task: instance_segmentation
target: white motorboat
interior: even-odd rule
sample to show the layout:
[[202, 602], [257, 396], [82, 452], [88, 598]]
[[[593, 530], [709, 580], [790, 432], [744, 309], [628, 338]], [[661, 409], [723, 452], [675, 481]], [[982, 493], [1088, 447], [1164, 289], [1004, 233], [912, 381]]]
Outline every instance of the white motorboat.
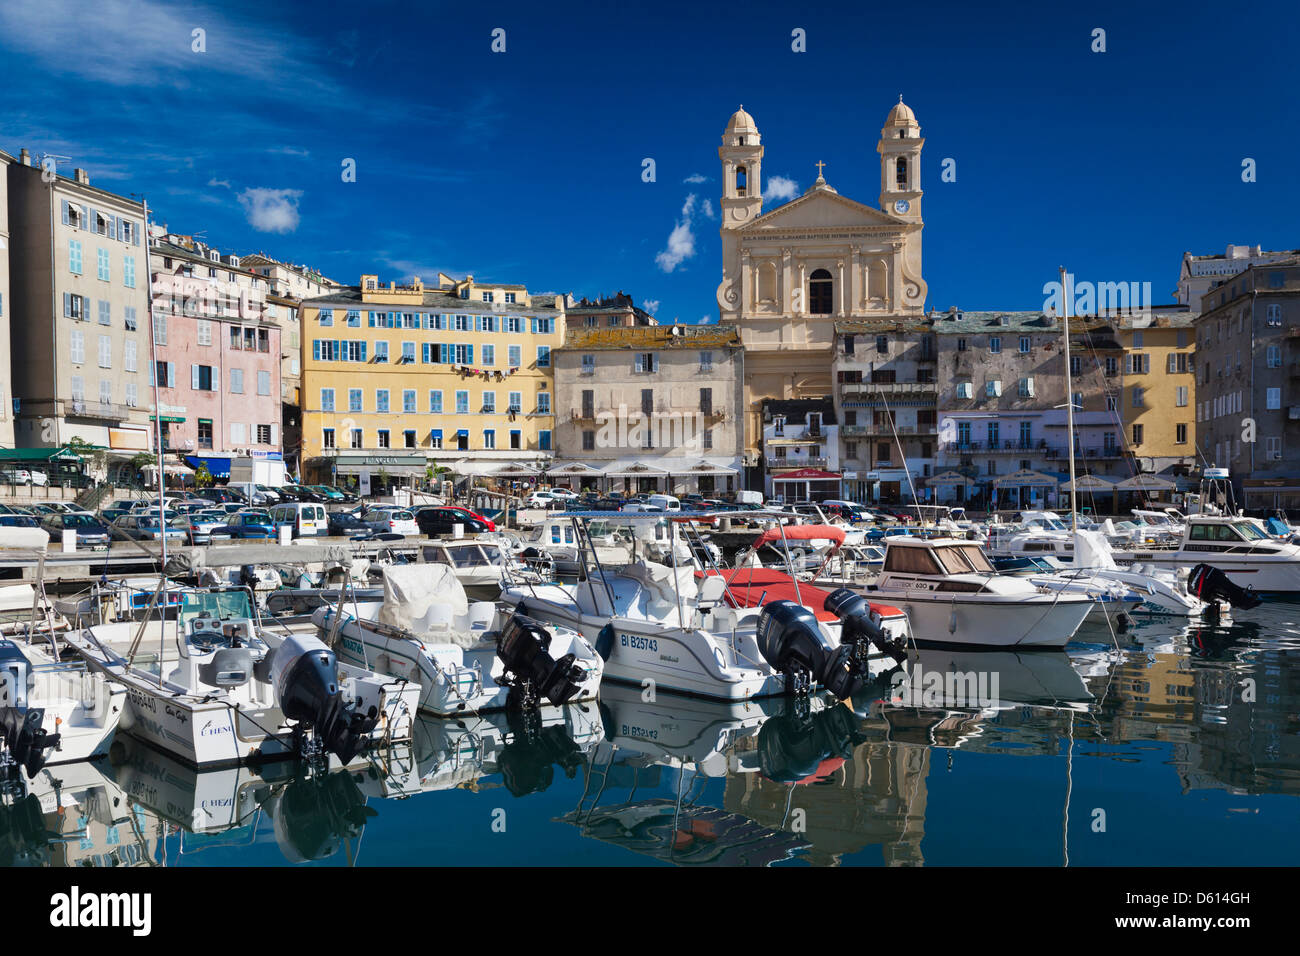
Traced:
[[385, 675], [343, 663], [314, 636], [262, 627], [248, 589], [184, 589], [176, 621], [106, 622], [68, 633], [65, 641], [98, 673], [127, 694], [121, 729], [197, 768], [325, 753], [330, 760], [345, 766], [361, 749], [409, 736], [418, 700], [415, 688]]
[[9, 760], [24, 767], [30, 777], [47, 764], [64, 764], [101, 757], [107, 753], [126, 709], [126, 690], [110, 683], [79, 660], [63, 661], [54, 642], [57, 636], [47, 635], [32, 643], [0, 638], [0, 761]]
[[885, 537], [886, 561], [876, 585], [865, 592], [902, 609], [908, 616], [914, 641], [964, 644], [991, 647], [1064, 647], [1094, 606], [1090, 596], [1043, 589], [1023, 579], [997, 573], [976, 543], [955, 539], [922, 539], [903, 536]]
[[503, 578], [539, 582], [550, 579], [537, 569], [516, 558], [499, 543], [479, 538], [433, 540], [422, 544], [423, 557], [426, 562], [444, 565], [450, 568], [470, 599], [494, 600], [499, 596]]
[[513, 702], [531, 703], [542, 697], [557, 705], [596, 697], [605, 664], [590, 642], [576, 629], [528, 616], [521, 608], [517, 615], [501, 614], [491, 602], [468, 603], [465, 591], [450, 567], [442, 564], [418, 564], [386, 568], [382, 602], [341, 602], [341, 607], [321, 607], [312, 617], [327, 643], [336, 644], [341, 659], [358, 666], [373, 667], [419, 689], [419, 710], [444, 717], [504, 708]]
[[[847, 697], [884, 664], [884, 655], [873, 656], [869, 644], [887, 645], [889, 639], [865, 601], [851, 606], [852, 593], [837, 606], [852, 626], [835, 634], [820, 625], [814, 612], [789, 600], [771, 601], [758, 609], [738, 600], [725, 600], [730, 586], [721, 574], [701, 574], [699, 584], [691, 560], [673, 567], [640, 558], [615, 569], [596, 560], [584, 561], [585, 576], [574, 585], [509, 586], [503, 589], [501, 599], [523, 614], [582, 632], [606, 661], [605, 675], [613, 680], [724, 700], [738, 700], [785, 693], [804, 694], [813, 685], [825, 686], [838, 696]], [[656, 517], [627, 514], [618, 518], [632, 525], [637, 538], [656, 542]]]
[[606, 517], [613, 518], [615, 513], [602, 514], [580, 526], [571, 517], [548, 513], [547, 517], [537, 525], [532, 535], [524, 540], [520, 558], [528, 562], [544, 557], [558, 573], [568, 575], [577, 574], [580, 570], [580, 558], [584, 545], [578, 539], [579, 533], [588, 536], [596, 559], [607, 565], [617, 565], [630, 560], [631, 540], [625, 526], [615, 521], [601, 520]]
[[1174, 569], [1206, 564], [1222, 572], [1234, 586], [1251, 589], [1257, 594], [1300, 592], [1300, 545], [1273, 539], [1251, 519], [1237, 515], [1194, 514], [1189, 516], [1181, 541], [1173, 548], [1138, 548], [1114, 551], [1114, 560], [1121, 565], [1150, 565], [1156, 568]]

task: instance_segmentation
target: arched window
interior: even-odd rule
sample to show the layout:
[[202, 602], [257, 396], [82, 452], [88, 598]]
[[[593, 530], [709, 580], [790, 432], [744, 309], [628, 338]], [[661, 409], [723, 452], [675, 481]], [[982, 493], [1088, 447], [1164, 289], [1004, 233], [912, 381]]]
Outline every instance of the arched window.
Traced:
[[811, 274], [809, 281], [809, 313], [816, 315], [830, 315], [833, 310], [833, 280], [830, 272], [824, 269], [818, 269]]
[[905, 157], [899, 157], [896, 162], [896, 184], [902, 188], [906, 188], [908, 184], [907, 161]]
[[746, 196], [747, 180], [747, 170], [743, 165], [736, 168], [735, 180], [737, 196]]

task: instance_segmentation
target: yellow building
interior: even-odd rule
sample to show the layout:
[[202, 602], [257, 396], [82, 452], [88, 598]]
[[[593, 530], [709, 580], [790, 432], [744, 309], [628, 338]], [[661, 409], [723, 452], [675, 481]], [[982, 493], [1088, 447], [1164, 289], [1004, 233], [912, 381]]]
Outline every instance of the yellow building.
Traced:
[[448, 466], [457, 474], [493, 475], [503, 470], [523, 477], [542, 468], [552, 456], [553, 378], [551, 351], [563, 343], [565, 320], [563, 296], [530, 296], [524, 286], [476, 283], [471, 275], [462, 281], [440, 274], [437, 288], [428, 288], [417, 278], [409, 285], [380, 285], [377, 275], [362, 275], [360, 283], [302, 303], [302, 351], [303, 468], [306, 480], [329, 482], [351, 475], [422, 478], [428, 465]]
[[1127, 449], [1145, 471], [1158, 473], [1173, 465], [1196, 466], [1196, 384], [1194, 370], [1195, 336], [1193, 328], [1196, 312], [1170, 311], [1158, 307], [1148, 312], [1122, 316], [1116, 325], [1119, 342], [1124, 351], [1121, 405]]

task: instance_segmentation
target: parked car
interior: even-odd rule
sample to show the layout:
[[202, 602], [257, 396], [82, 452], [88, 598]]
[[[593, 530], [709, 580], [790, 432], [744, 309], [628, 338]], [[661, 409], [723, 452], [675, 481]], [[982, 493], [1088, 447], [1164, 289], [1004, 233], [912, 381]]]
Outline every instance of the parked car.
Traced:
[[20, 468], [11, 468], [0, 471], [0, 482], [29, 485], [48, 486], [49, 478], [44, 472]]
[[203, 498], [216, 503], [228, 503], [235, 502], [247, 505], [247, 497], [240, 491], [234, 488], [213, 486], [195, 491], [195, 497]]
[[420, 529], [412, 512], [404, 509], [374, 508], [363, 513], [360, 520], [374, 531], [413, 536], [420, 534]]
[[324, 535], [328, 534], [327, 514], [324, 505], [305, 502], [289, 501], [268, 509], [270, 516], [277, 526], [287, 525], [291, 527], [293, 537]]
[[322, 493], [304, 485], [288, 484], [279, 489], [283, 502], [291, 502], [325, 503], [328, 499]]
[[415, 518], [419, 532], [429, 536], [451, 535], [455, 524], [462, 524], [466, 534], [477, 534], [496, 530], [494, 523], [465, 509], [452, 506], [430, 506], [419, 509], [415, 514]]
[[329, 512], [328, 519], [328, 536], [349, 537], [366, 536], [373, 533], [373, 529], [358, 516], [349, 511], [339, 511]]
[[531, 508], [548, 508], [556, 500], [556, 496], [549, 491], [536, 491], [529, 495], [525, 502], [525, 506]]
[[268, 510], [244, 510], [229, 516], [226, 524], [213, 527], [210, 532], [211, 540], [246, 539], [252, 538], [261, 539], [269, 539], [278, 537], [276, 523]]
[[157, 511], [150, 513], [139, 513], [122, 516], [116, 519], [111, 526], [118, 533], [135, 540], [160, 540], [165, 536], [169, 540], [183, 541], [188, 538], [188, 532], [170, 524], [178, 515], [174, 512], [168, 512], [164, 520], [169, 522], [165, 529], [161, 524]]
[[308, 486], [304, 486], [322, 495], [327, 503], [346, 503], [346, 497], [342, 492], [327, 485], [312, 485]]
[[35, 517], [29, 515], [13, 513], [0, 514], [0, 527], [14, 527], [37, 528], [42, 526]]
[[61, 514], [57, 513], [46, 517], [39, 525], [49, 534], [51, 541], [61, 541], [64, 530], [75, 530], [77, 547], [106, 549], [110, 543], [112, 535], [107, 525], [94, 516], [86, 513]]
[[354, 504], [360, 501], [360, 495], [356, 492], [346, 488], [342, 488], [335, 486], [328, 486], [343, 495], [342, 499], [344, 503]]

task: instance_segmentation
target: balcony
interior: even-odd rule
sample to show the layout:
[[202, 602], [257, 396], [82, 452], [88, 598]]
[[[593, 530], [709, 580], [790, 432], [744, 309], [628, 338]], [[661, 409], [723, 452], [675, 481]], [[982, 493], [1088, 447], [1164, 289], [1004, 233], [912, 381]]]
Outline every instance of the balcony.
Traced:
[[826, 468], [829, 464], [829, 459], [823, 456], [815, 457], [802, 456], [794, 457], [782, 457], [767, 456], [764, 462], [769, 469], [777, 469]]
[[[1049, 445], [1044, 441], [1024, 443], [1017, 440], [1005, 440], [993, 443], [977, 441], [944, 443], [943, 450], [951, 454], [964, 456], [977, 455], [1008, 455], [1037, 456], [1047, 460], [1064, 460], [1068, 458], [1068, 449], [1064, 446]], [[1118, 446], [1103, 446], [1076, 448], [1075, 457], [1079, 460], [1094, 460], [1117, 459], [1123, 457], [1123, 449]]]
[[67, 416], [99, 419], [111, 421], [120, 421], [127, 420], [140, 409], [129, 406], [104, 402], [81, 399], [72, 399], [63, 401], [63, 414]]
[[[571, 422], [578, 423], [595, 423], [596, 418], [594, 409], [572, 409], [569, 418]], [[520, 409], [513, 408], [508, 411], [513, 411], [516, 415]]]
[[938, 385], [934, 382], [845, 382], [838, 385], [843, 398], [858, 396], [866, 398], [875, 395], [897, 395], [901, 394], [918, 395], [937, 395]]
[[923, 436], [938, 435], [938, 424], [920, 425], [897, 425], [892, 428], [888, 423], [871, 423], [858, 425], [847, 425], [841, 426], [841, 435], [846, 438], [865, 437], [875, 437], [892, 438], [895, 433], [899, 436]]

